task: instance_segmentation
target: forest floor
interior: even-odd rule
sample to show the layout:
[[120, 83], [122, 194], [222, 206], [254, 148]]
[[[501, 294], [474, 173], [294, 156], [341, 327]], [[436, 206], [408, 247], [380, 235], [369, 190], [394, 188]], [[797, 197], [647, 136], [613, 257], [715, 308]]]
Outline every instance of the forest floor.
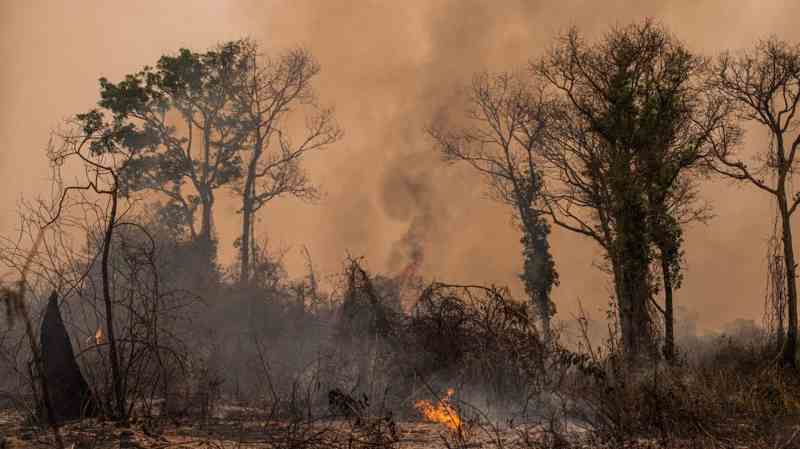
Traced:
[[[60, 433], [66, 449], [244, 449], [248, 448], [305, 449], [329, 448], [334, 449], [414, 449], [433, 448], [456, 449], [547, 449], [555, 448], [617, 449], [667, 449], [719, 447], [709, 440], [705, 443], [673, 441], [668, 444], [660, 444], [653, 440], [637, 440], [618, 445], [597, 445], [581, 440], [579, 432], [572, 434], [569, 440], [542, 439], [543, 434], [531, 428], [526, 431], [519, 427], [512, 430], [494, 432], [474, 428], [468, 434], [460, 438], [438, 423], [404, 421], [396, 424], [393, 432], [383, 426], [378, 432], [368, 426], [354, 427], [350, 422], [335, 420], [319, 421], [292, 427], [283, 422], [270, 422], [238, 418], [201, 421], [186, 421], [166, 424], [140, 420], [125, 425], [91, 419], [66, 424], [60, 427]], [[18, 413], [8, 410], [0, 410], [0, 449], [52, 449], [57, 447], [52, 432], [26, 425]], [[735, 446], [744, 449], [749, 446]]]
[[[375, 445], [376, 433], [356, 428], [346, 421], [320, 421], [313, 423], [306, 423], [297, 428], [291, 428], [285, 423], [253, 421], [243, 419], [229, 420], [216, 419], [203, 422], [186, 422], [157, 425], [143, 421], [139, 421], [123, 426], [110, 422], [89, 419], [61, 426], [60, 431], [66, 447], [77, 449], [87, 448], [97, 449], [114, 448], [143, 449], [190, 448], [194, 449], [207, 448], [221, 449], [225, 448], [330, 447], [335, 448], [382, 447], [404, 449], [447, 447], [445, 440], [451, 441], [454, 436], [438, 423], [404, 422], [397, 424], [394, 434], [385, 429], [383, 433], [388, 444], [384, 446]], [[55, 443], [52, 433], [41, 429], [25, 426], [20, 416], [11, 411], [0, 411], [0, 435], [6, 436], [4, 449], [43, 448], [53, 449]], [[474, 437], [464, 446], [474, 448], [491, 447], [485, 438]]]

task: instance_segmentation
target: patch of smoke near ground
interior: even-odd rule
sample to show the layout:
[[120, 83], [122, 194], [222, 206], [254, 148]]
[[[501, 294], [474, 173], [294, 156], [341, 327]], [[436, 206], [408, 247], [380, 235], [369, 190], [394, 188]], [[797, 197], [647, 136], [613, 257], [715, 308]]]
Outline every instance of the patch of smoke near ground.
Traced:
[[[278, 438], [265, 433], [286, 430], [293, 438], [326, 430], [332, 441], [391, 436], [387, 414], [399, 428], [398, 447], [446, 446], [449, 436], [441, 424], [421, 423], [413, 401], [426, 400], [440, 406], [444, 392], [453, 387], [463, 421], [474, 420], [475, 439], [460, 447], [476, 447], [491, 436], [491, 425], [559, 420], [557, 433], [577, 433], [588, 420], [612, 434], [639, 418], [656, 430], [688, 428], [725, 435], [727, 408], [739, 407], [746, 418], [797, 409], [795, 386], [764, 368], [753, 346], [764, 339], [759, 327], [764, 271], [762, 236], [767, 236], [772, 212], [757, 193], [712, 180], [702, 187], [718, 215], [709, 225], [688, 229], [686, 282], [677, 294], [677, 340], [692, 372], [657, 364], [616, 383], [597, 372], [617, 374], [605, 314], [612, 289], [599, 264], [603, 256], [587, 241], [555, 229], [551, 241], [561, 283], [554, 293], [565, 351], [541, 356], [548, 362], [563, 356], [569, 395], [552, 385], [526, 390], [542, 380], [538, 337], [517, 311], [522, 298], [520, 238], [507, 209], [486, 199], [483, 187], [466, 167], [446, 165], [437, 155], [423, 129], [434, 121], [457, 123], [465, 108], [463, 90], [474, 73], [519, 68], [546, 49], [555, 34], [574, 24], [593, 40], [611, 27], [654, 16], [695, 49], [708, 53], [747, 46], [769, 32], [796, 39], [797, 4], [742, 2], [735, 8], [722, 1], [651, 4], [629, 1], [600, 6], [579, 2], [492, 2], [468, 0], [403, 4], [322, 2], [150, 3], [123, 6], [100, 2], [63, 5], [0, 6], [0, 57], [17, 62], [0, 70], [0, 94], [10, 106], [0, 112], [0, 173], [9, 185], [2, 192], [2, 234], [13, 227], [15, 198], [47, 191], [49, 173], [42, 150], [50, 127], [68, 114], [87, 109], [97, 101], [97, 76], [117, 80], [183, 45], [201, 52], [215, 43], [250, 34], [270, 52], [302, 43], [323, 65], [317, 92], [322, 103], [334, 105], [347, 138], [308, 161], [308, 174], [325, 192], [318, 205], [280, 199], [265, 209], [255, 229], [277, 248], [291, 248], [282, 261], [275, 253], [262, 255], [264, 282], [251, 288], [232, 283], [239, 204], [230, 192], [220, 194], [216, 206], [221, 273], [191, 264], [200, 258], [174, 248], [158, 265], [181, 287], [168, 292], [171, 309], [131, 288], [117, 304], [130, 353], [132, 408], [138, 415], [130, 430], [91, 420], [66, 425], [63, 432], [78, 446], [93, 441], [105, 448], [133, 438], [143, 446], [237, 444], [236, 437]], [[98, 269], [90, 271], [80, 290], [68, 293], [61, 304], [82, 365], [105, 403], [112, 404]], [[24, 415], [0, 414], [0, 432], [13, 436], [12, 447], [49, 443], [47, 434], [29, 425], [37, 414], [27, 381], [32, 365], [15, 332], [1, 334], [13, 357], [2, 359], [0, 389]], [[405, 287], [430, 281], [508, 286], [512, 292], [450, 289], [432, 299], [429, 311], [412, 308], [419, 292]], [[124, 265], [143, 253], [135, 251], [113, 260], [119, 270], [113, 289], [151, 284], [125, 281]], [[333, 391], [339, 391], [350, 421], [335, 420], [329, 416]], [[64, 280], [36, 269], [42, 280], [33, 290], [43, 296]], [[82, 255], [98, 243], [59, 238], [50, 240]], [[500, 298], [493, 309], [467, 304], [473, 298]], [[593, 360], [579, 359], [574, 352], [581, 347], [601, 353]], [[590, 317], [583, 329], [575, 322], [581, 302]], [[517, 428], [500, 431], [498, 438], [521, 438]], [[173, 422], [158, 422], [168, 401]], [[748, 421], [741, 432], [766, 433]], [[176, 295], [183, 290], [199, 289], [202, 297]], [[342, 263], [348, 253], [364, 267]], [[265, 426], [258, 416], [282, 417]], [[166, 235], [163, 222], [148, 223]], [[682, 420], [691, 405], [698, 415]], [[142, 243], [125, 234], [125, 245]], [[148, 337], [148, 351], [135, 345]], [[310, 260], [297, 250], [307, 244]], [[155, 320], [146, 313], [161, 309]], [[131, 250], [120, 242], [115, 251]]]
[[[423, 272], [428, 276], [452, 281], [473, 280], [502, 283], [522, 292], [516, 273], [520, 271], [518, 235], [508, 221], [506, 210], [482, 199], [479, 182], [466, 182], [468, 172], [459, 168], [445, 169], [432, 154], [422, 129], [428, 121], [460, 109], [458, 90], [476, 71], [520, 67], [544, 50], [555, 33], [575, 24], [590, 37], [604, 33], [608, 25], [625, 23], [647, 16], [664, 22], [691, 47], [705, 53], [745, 47], [756, 38], [774, 33], [791, 38], [797, 33], [788, 19], [797, 6], [789, 2], [742, 2], [735, 9], [720, 1], [644, 4], [627, 0], [601, 9], [573, 1], [555, 6], [547, 2], [505, 2], [501, 7], [485, 2], [422, 2], [406, 7], [377, 3], [361, 5], [309, 2], [239, 2], [216, 5], [208, 3], [197, 5], [143, 3], [133, 11], [121, 12], [117, 6], [92, 2], [69, 6], [30, 2], [24, 9], [3, 4], [3, 38], [0, 46], [4, 59], [17, 61], [0, 72], [0, 87], [8, 105], [0, 122], [4, 179], [17, 180], [3, 191], [2, 229], [11, 230], [16, 226], [13, 210], [20, 195], [32, 196], [47, 189], [46, 162], [39, 151], [46, 144], [49, 130], [70, 114], [91, 106], [97, 98], [96, 79], [100, 74], [115, 79], [185, 45], [200, 48], [243, 35], [254, 36], [271, 52], [299, 44], [307, 45], [323, 65], [318, 92], [326, 103], [335, 105], [348, 137], [339, 147], [313, 160], [308, 170], [328, 194], [318, 206], [280, 200], [256, 225], [278, 247], [291, 247], [286, 259], [291, 275], [299, 276], [305, 266], [299, 247], [307, 244], [321, 273], [337, 272], [344, 254], [365, 255], [375, 268], [388, 271], [402, 265], [393, 254], [392, 243], [401, 240], [418, 213], [410, 210], [400, 219], [382, 197], [390, 176], [413, 175], [423, 163], [434, 193], [424, 207], [446, 212], [420, 242], [425, 252]], [[717, 329], [739, 317], [760, 318], [754, 302], [743, 299], [758, 296], [763, 276], [760, 239], [740, 239], [741, 235], [768, 236], [768, 222], [754, 218], [771, 214], [757, 193], [742, 188], [733, 199], [725, 182], [710, 182], [703, 186], [715, 206], [717, 218], [709, 225], [690, 228], [687, 277], [676, 301], [695, 310], [713, 311], [698, 317], [701, 330]], [[573, 314], [579, 297], [593, 316], [601, 317], [606, 302], [605, 277], [591, 266], [600, 257], [590, 244], [555, 230], [552, 245], [563, 283], [554, 293], [562, 316]], [[221, 198], [216, 221], [220, 232], [222, 260], [231, 261], [235, 253], [231, 245], [238, 229], [233, 198]], [[30, 42], [34, 50], [25, 52], [13, 42]], [[64, 74], [55, 68], [69, 64], [79, 69]], [[739, 260], [723, 270], [718, 260]], [[34, 22], [47, 32], [34, 34]], [[117, 23], [113, 33], [106, 33], [110, 23]], [[146, 39], [136, 35], [146, 29]]]
[[[775, 32], [788, 37], [796, 34], [782, 12], [797, 7], [786, 3], [763, 8], [750, 1], [733, 10], [721, 2], [676, 2], [669, 5], [620, 2], [602, 8], [569, 2], [556, 7], [546, 2], [505, 2], [502, 7], [483, 2], [442, 2], [405, 9], [377, 3], [353, 9], [342, 5], [299, 4], [287, 10], [262, 11], [259, 4], [242, 5], [244, 26], [265, 28], [258, 35], [277, 45], [299, 41], [319, 50], [324, 69], [323, 90], [334, 98], [344, 123], [359, 124], [348, 128], [347, 160], [321, 171], [335, 208], [328, 210], [324, 205], [318, 210], [331, 230], [322, 230], [317, 242], [309, 242], [321, 267], [336, 267], [343, 249], [366, 256], [379, 271], [396, 262], [384, 243], [401, 240], [415, 214], [399, 219], [381, 198], [387, 178], [416, 173], [419, 167], [401, 161], [430, 147], [421, 131], [428, 120], [454, 116], [465, 108], [459, 102], [458, 88], [479, 70], [505, 70], [522, 66], [546, 49], [553, 35], [575, 24], [590, 38], [602, 35], [609, 26], [649, 16], [664, 22], [693, 49], [709, 54], [724, 49], [746, 47], [754, 38]], [[769, 213], [757, 192], [739, 189], [735, 201], [727, 194], [730, 186], [723, 181], [704, 184], [718, 217], [707, 226], [695, 225], [688, 230], [687, 277], [676, 301], [694, 310], [713, 310], [698, 317], [701, 332], [717, 329], [739, 317], [760, 318], [758, 311], [747, 298], [759, 295], [764, 265], [750, 255], [764, 253], [760, 240], [743, 241], [739, 235], [768, 235], [768, 223], [754, 219]], [[428, 202], [433, 209], [449, 212], [439, 220], [446, 232], [425, 238], [425, 275], [454, 281], [482, 279], [507, 285], [521, 293], [519, 258], [509, 256], [518, 252], [518, 238], [505, 210], [482, 199], [480, 185], [464, 182], [467, 172], [428, 168], [439, 193]], [[563, 283], [554, 291], [561, 317], [575, 314], [579, 297], [593, 317], [602, 318], [606, 302], [605, 277], [592, 266], [600, 257], [589, 243], [555, 229], [552, 246]], [[339, 176], [347, 178], [364, 166], [387, 167], [359, 177], [359, 185], [336, 183]], [[288, 232], [277, 217], [268, 224], [278, 235]], [[720, 269], [719, 258], [740, 260], [737, 266]], [[344, 229], [349, 237], [342, 238], [331, 229]], [[737, 24], [734, 35], [722, 23]], [[435, 168], [439, 163], [431, 158], [424, 163]], [[492, 228], [491, 238], [482, 230]], [[691, 267], [703, 267], [702, 274]], [[742, 298], [732, 302], [721, 298]], [[391, 36], [403, 36], [402, 42]]]

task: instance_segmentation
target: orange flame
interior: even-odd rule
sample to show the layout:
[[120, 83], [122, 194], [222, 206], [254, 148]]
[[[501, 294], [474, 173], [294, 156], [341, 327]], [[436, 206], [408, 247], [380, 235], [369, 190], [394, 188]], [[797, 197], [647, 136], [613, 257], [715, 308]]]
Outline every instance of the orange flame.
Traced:
[[446, 396], [438, 401], [435, 405], [426, 400], [417, 400], [415, 403], [415, 408], [420, 411], [426, 420], [444, 425], [449, 431], [460, 433], [462, 430], [462, 421], [457, 411], [450, 403], [450, 399], [454, 393], [454, 389], [448, 389]]
[[99, 326], [95, 334], [95, 343], [96, 345], [100, 345], [104, 343], [104, 335], [102, 330]]

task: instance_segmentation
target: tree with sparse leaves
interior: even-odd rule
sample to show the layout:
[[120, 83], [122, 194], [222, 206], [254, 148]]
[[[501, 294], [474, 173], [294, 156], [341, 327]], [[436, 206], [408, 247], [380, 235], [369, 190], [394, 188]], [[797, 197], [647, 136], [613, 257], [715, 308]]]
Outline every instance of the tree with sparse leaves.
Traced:
[[734, 105], [741, 120], [761, 125], [768, 132], [769, 140], [760, 146], [756, 159], [750, 164], [735, 153], [735, 145], [742, 137], [737, 131], [721, 135], [716, 141], [714, 170], [723, 175], [752, 185], [769, 195], [777, 207], [782, 239], [783, 262], [785, 273], [788, 314], [788, 320], [782, 358], [784, 365], [797, 368], [798, 333], [796, 265], [791, 224], [791, 218], [800, 204], [800, 190], [793, 188], [792, 179], [797, 167], [797, 153], [800, 146], [800, 129], [797, 118], [800, 107], [800, 46], [772, 38], [758, 43], [753, 49], [736, 54], [725, 53], [716, 60], [710, 72], [708, 85], [711, 90]]
[[[311, 84], [320, 72], [320, 66], [307, 50], [300, 48], [287, 51], [273, 59], [260, 55], [257, 43], [245, 40], [242, 47], [246, 65], [233, 91], [234, 105], [243, 130], [248, 134], [243, 144], [243, 176], [235, 188], [241, 196], [242, 229], [237, 241], [240, 259], [239, 280], [245, 284], [251, 277], [253, 255], [256, 250], [254, 230], [255, 217], [258, 211], [271, 200], [286, 196], [309, 200], [318, 199], [318, 190], [309, 180], [301, 165], [303, 158], [310, 152], [321, 150], [340, 139], [342, 132], [335, 122], [332, 109], [320, 107]], [[299, 115], [305, 118], [303, 132], [298, 139], [292, 139], [292, 117]]]
[[69, 203], [69, 194], [74, 191], [88, 191], [108, 198], [108, 208], [103, 210], [105, 223], [101, 223], [100, 260], [102, 299], [105, 322], [105, 334], [108, 339], [114, 406], [114, 413], [118, 419], [126, 419], [128, 412], [124, 391], [124, 380], [120, 362], [121, 358], [115, 327], [114, 298], [112, 293], [111, 252], [112, 240], [118, 227], [121, 212], [120, 205], [124, 198], [120, 173], [126, 170], [138, 152], [147, 144], [147, 140], [131, 125], [116, 117], [110, 121], [97, 109], [76, 116], [75, 123], [78, 129], [73, 132], [61, 135], [56, 141], [52, 141], [48, 150], [50, 161], [60, 182], [60, 168], [66, 164], [77, 163], [84, 171], [86, 178], [84, 182], [63, 187], [59, 201], [47, 226], [62, 218], [62, 214]]
[[551, 296], [553, 286], [558, 284], [558, 277], [549, 244], [550, 227], [544, 217], [541, 194], [542, 186], [541, 170], [537, 161], [541, 135], [546, 124], [541, 92], [522, 77], [507, 73], [492, 75], [484, 73], [475, 77], [469, 91], [470, 109], [467, 114], [470, 124], [461, 128], [437, 124], [428, 129], [439, 149], [448, 160], [466, 162], [485, 178], [489, 185], [491, 198], [512, 208], [515, 219], [521, 231], [524, 263], [521, 278], [532, 304], [535, 308], [545, 335], [549, 337], [555, 308]]
[[136, 153], [134, 158], [120, 174], [126, 194], [142, 191], [155, 191], [167, 198], [172, 209], [180, 213], [193, 241], [197, 242], [211, 259], [214, 253], [213, 210], [216, 190], [230, 185], [241, 176], [241, 148], [249, 133], [242, 125], [239, 112], [232, 107], [233, 92], [248, 62], [243, 40], [223, 44], [202, 54], [182, 48], [178, 54], [162, 56], [155, 67], [146, 67], [116, 83], [100, 78], [101, 108], [113, 114], [115, 122], [131, 127], [136, 138], [147, 142]]

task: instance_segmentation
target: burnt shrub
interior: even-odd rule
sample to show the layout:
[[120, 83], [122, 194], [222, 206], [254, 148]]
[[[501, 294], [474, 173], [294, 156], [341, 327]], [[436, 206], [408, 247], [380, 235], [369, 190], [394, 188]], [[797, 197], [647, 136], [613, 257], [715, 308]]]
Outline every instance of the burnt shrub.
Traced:
[[424, 289], [410, 316], [406, 330], [409, 346], [415, 348], [415, 360], [411, 361], [417, 373], [424, 377], [435, 376], [457, 380], [461, 384], [480, 386], [485, 393], [500, 401], [529, 396], [531, 390], [537, 389], [546, 369], [548, 351], [535, 326], [532, 313], [528, 305], [514, 300], [506, 288], [474, 286], [463, 286], [434, 283]]

